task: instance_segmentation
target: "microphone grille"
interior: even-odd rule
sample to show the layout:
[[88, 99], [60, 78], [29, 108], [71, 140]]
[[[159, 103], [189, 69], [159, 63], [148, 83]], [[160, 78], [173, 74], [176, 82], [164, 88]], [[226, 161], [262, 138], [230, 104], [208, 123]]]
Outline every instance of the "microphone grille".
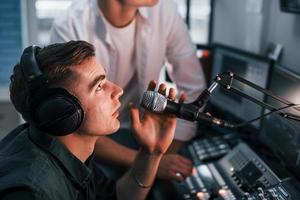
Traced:
[[151, 91], [147, 91], [143, 94], [140, 105], [144, 108], [151, 111], [158, 112], [163, 112], [166, 106], [167, 102], [167, 101], [166, 97], [157, 92]]

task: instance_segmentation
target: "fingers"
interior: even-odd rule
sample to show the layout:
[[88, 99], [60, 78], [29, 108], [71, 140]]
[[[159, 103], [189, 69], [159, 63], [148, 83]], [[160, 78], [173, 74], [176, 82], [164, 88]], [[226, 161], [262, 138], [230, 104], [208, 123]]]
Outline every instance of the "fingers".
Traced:
[[176, 92], [174, 88], [171, 88], [169, 91], [169, 93], [168, 98], [173, 101], [175, 101], [176, 96]]
[[[166, 96], [167, 91], [167, 87], [166, 84], [162, 83], [163, 84], [160, 84], [158, 88], [158, 92], [163, 95]], [[176, 92], [174, 88], [170, 88], [168, 96], [168, 100], [169, 99], [173, 101], [176, 99]], [[148, 85], [148, 86], [147, 90], [152, 91], [154, 91], [156, 87], [157, 84], [155, 80], [151, 80]], [[182, 102], [186, 99], [183, 93], [181, 99]]]
[[183, 103], [185, 100], [186, 102], [187, 96], [185, 92], [181, 92], [179, 99], [179, 103]]
[[163, 178], [175, 180], [180, 182], [181, 181], [185, 180], [185, 178], [191, 175], [193, 167], [192, 163], [193, 162], [188, 159], [180, 155], [176, 154], [168, 154], [164, 156], [160, 164], [159, 168], [159, 172], [158, 174], [159, 178]]
[[[176, 97], [176, 90], [174, 88], [170, 88], [169, 90], [169, 94], [168, 94], [167, 98], [172, 101], [175, 101]], [[163, 95], [166, 96], [167, 91], [167, 87], [166, 84], [162, 83], [163, 84], [160, 84], [158, 88], [158, 92]], [[148, 85], [148, 86], [147, 90], [151, 91], [155, 91], [157, 84], [155, 80], [151, 80]], [[185, 92], [181, 92], [178, 102], [181, 103], [182, 103], [187, 100], [187, 96]]]
[[177, 172], [176, 173], [172, 175], [174, 180], [178, 181], [176, 182], [181, 182], [185, 180], [185, 178], [181, 173]]
[[147, 90], [154, 91], [156, 87], [156, 81], [155, 80], [151, 80], [148, 85], [148, 86]]
[[186, 179], [186, 178], [192, 174], [192, 169], [193, 169], [192, 165], [185, 165], [181, 163], [182, 164], [177, 165], [175, 169], [173, 170], [172, 171], [172, 175], [171, 179], [177, 180], [178, 181], [182, 181]]
[[191, 160], [185, 157], [178, 155], [181, 163], [187, 166], [192, 166], [192, 164], [193, 164]]
[[176, 173], [180, 173], [183, 177], [184, 179], [189, 176], [190, 176], [192, 172], [192, 168], [193, 166], [191, 161], [186, 158], [183, 157], [178, 155], [177, 169], [175, 169], [176, 171]]
[[160, 84], [159, 87], [158, 92], [163, 95], [164, 95], [165, 97], [166, 93], [167, 88], [165, 84]]

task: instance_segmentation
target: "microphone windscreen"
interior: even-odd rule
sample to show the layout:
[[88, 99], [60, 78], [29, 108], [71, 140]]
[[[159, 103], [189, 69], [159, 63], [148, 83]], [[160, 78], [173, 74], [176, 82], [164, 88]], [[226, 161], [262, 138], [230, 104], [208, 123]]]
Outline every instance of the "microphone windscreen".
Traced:
[[147, 91], [143, 94], [140, 105], [144, 108], [151, 111], [158, 112], [163, 112], [167, 104], [167, 98], [161, 94], [157, 92], [151, 91]]

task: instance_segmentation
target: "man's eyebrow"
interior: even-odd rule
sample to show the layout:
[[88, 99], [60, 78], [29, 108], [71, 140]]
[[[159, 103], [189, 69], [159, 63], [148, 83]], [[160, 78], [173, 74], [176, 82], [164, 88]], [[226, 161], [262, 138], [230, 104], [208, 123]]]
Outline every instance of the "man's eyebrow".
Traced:
[[107, 77], [103, 74], [101, 75], [100, 75], [94, 78], [94, 80], [89, 84], [89, 88], [91, 89], [101, 81], [105, 79]]

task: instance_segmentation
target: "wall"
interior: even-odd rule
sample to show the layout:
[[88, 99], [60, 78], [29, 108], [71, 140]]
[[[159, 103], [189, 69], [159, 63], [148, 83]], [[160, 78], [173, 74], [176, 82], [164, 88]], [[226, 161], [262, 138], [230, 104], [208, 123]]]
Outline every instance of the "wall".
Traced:
[[280, 11], [279, 4], [279, 0], [245, 0], [241, 1], [235, 0], [215, 0], [213, 30], [212, 37], [212, 41], [225, 44], [246, 50], [263, 55], [265, 55], [267, 49], [271, 43], [277, 43], [282, 44], [284, 49], [280, 62], [283, 66], [292, 70], [300, 74], [300, 52], [300, 15], [285, 13]]
[[18, 60], [22, 47], [22, 42], [21, 19], [21, 11], [20, 0], [11, 0], [9, 1], [1, 1], [0, 6], [0, 86], [8, 85], [11, 72], [14, 65]]
[[266, 49], [270, 42], [282, 44], [284, 48], [282, 54], [280, 62], [283, 66], [299, 74], [300, 74], [300, 14], [286, 13], [280, 11], [279, 0], [273, 1], [270, 2], [270, 16], [268, 20], [268, 32], [264, 33], [267, 37], [262, 42], [262, 49]]
[[20, 123], [20, 117], [14, 108], [10, 101], [8, 88], [10, 81], [9, 77], [12, 73], [13, 67], [19, 60], [20, 55], [22, 51], [23, 45], [23, 40], [25, 36], [26, 31], [23, 31], [23, 27], [24, 21], [21, 14], [23, 9], [23, 5], [25, 1], [21, 0], [10, 0], [8, 1], [0, 1], [0, 139], [4, 136], [17, 125]]
[[215, 0], [213, 28], [213, 36], [212, 38], [213, 42], [217, 42], [225, 44], [254, 52], [260, 52], [260, 42], [258, 38], [260, 38], [262, 33], [264, 16], [263, 9], [263, 0], [245, 0], [241, 1], [233, 0]]

